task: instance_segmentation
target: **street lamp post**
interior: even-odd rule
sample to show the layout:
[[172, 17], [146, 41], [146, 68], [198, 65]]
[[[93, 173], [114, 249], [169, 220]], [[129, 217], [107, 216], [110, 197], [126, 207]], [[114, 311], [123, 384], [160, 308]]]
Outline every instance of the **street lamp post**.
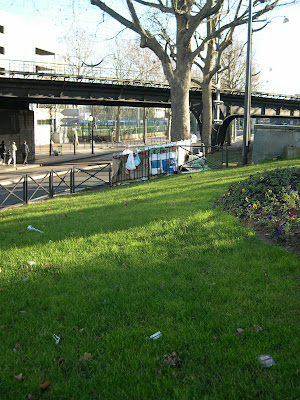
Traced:
[[252, 61], [252, 0], [249, 0], [249, 5], [248, 28], [247, 47], [246, 70], [245, 97], [244, 106], [244, 119], [243, 142], [243, 147], [242, 164], [245, 165], [247, 164], [247, 160], [248, 148], [251, 136], [251, 114], [250, 116], [251, 108], [251, 73], [252, 67], [251, 69]]

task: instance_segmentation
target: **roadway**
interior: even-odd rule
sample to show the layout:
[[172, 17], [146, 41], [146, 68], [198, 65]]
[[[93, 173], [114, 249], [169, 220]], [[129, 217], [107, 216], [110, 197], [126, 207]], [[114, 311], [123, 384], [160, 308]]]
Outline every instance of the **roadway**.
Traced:
[[[24, 176], [28, 175], [28, 197], [31, 201], [49, 197], [49, 177], [48, 173], [52, 170], [54, 194], [70, 193], [70, 171], [74, 166], [76, 170], [74, 186], [76, 191], [89, 187], [97, 185], [105, 185], [109, 180], [109, 167], [103, 167], [107, 164], [112, 162], [113, 154], [121, 152], [126, 149], [128, 142], [120, 144], [112, 143], [95, 144], [94, 150], [94, 154], [91, 153], [91, 148], [85, 144], [76, 145], [76, 154], [74, 154], [74, 150], [72, 145], [68, 144], [63, 145], [61, 155], [49, 155], [49, 145], [36, 146], [35, 151], [36, 154], [35, 161], [25, 166], [18, 164], [15, 169], [12, 165], [0, 165], [0, 209], [13, 206], [22, 203], [23, 197], [23, 186]], [[148, 139], [147, 145], [155, 144], [162, 142], [163, 137]], [[143, 145], [142, 141], [132, 141], [129, 146], [132, 150]], [[58, 145], [54, 145], [54, 150], [60, 149]]]

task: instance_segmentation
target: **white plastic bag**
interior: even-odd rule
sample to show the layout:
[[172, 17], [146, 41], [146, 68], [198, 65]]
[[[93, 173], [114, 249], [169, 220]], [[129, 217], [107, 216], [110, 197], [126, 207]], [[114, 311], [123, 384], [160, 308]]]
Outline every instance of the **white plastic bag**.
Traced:
[[134, 170], [136, 169], [136, 165], [135, 164], [133, 152], [131, 152], [128, 156], [127, 163], [126, 161], [126, 166], [127, 170]]

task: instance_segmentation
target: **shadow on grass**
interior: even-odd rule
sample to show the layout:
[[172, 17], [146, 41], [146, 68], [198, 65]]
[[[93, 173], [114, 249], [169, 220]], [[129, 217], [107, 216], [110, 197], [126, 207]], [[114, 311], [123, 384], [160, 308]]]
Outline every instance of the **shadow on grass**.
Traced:
[[[42, 397], [77, 399], [79, 392], [82, 399], [159, 398], [190, 399], [201, 395], [209, 398], [228, 399], [264, 397], [291, 398], [292, 389], [296, 383], [297, 347], [295, 331], [297, 326], [295, 292], [298, 260], [287, 252], [261, 243], [251, 230], [245, 230], [238, 220], [212, 208], [212, 204], [227, 187], [229, 183], [242, 177], [236, 172], [228, 178], [226, 171], [217, 175], [211, 173], [196, 177], [183, 176], [101, 192], [71, 196], [4, 213], [1, 224], [4, 233], [1, 245], [1, 329], [4, 333], [1, 344], [2, 395], [8, 399], [25, 398], [30, 393], [39, 398], [39, 385], [49, 379], [51, 388]], [[260, 368], [255, 356], [270, 351], [280, 366], [269, 373]], [[163, 355], [175, 352], [180, 356], [181, 368], [163, 365]], [[145, 337], [160, 330], [163, 336], [159, 341], [148, 341]], [[65, 339], [57, 347], [52, 337], [53, 333]], [[27, 230], [27, 224], [43, 230], [44, 234]], [[22, 371], [25, 376], [24, 382], [18, 382], [13, 378]], [[21, 352], [12, 352], [16, 342], [21, 344]], [[235, 335], [238, 327], [246, 332], [240, 336]], [[89, 360], [81, 359], [86, 352], [92, 356]], [[262, 327], [262, 333], [258, 334], [256, 326]], [[27, 265], [33, 259], [37, 265]]]

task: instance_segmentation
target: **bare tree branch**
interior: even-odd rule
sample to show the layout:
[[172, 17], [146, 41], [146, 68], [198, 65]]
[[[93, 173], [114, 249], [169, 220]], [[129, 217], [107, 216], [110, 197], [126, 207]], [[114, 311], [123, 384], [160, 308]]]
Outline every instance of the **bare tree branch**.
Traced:
[[158, 4], [150, 2], [143, 0], [133, 0], [137, 3], [142, 4], [140, 5], [145, 5], [150, 7], [158, 9], [163, 12], [166, 13], [170, 13], [174, 14], [174, 10], [171, 8], [164, 5], [161, 0], [158, 0]]

